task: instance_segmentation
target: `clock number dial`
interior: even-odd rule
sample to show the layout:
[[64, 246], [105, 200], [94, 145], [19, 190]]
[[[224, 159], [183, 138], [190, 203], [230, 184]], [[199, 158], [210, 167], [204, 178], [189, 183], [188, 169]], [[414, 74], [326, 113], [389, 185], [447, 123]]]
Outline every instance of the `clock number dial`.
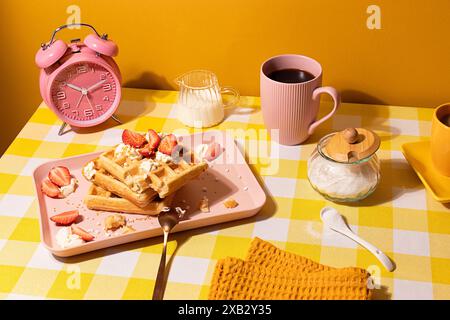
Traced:
[[84, 111], [84, 115], [87, 117], [92, 117], [94, 114], [94, 110], [90, 109], [85, 109]]
[[83, 65], [84, 66], [81, 66], [77, 67], [77, 73], [79, 74], [87, 72], [87, 67]]
[[115, 102], [117, 94], [117, 85], [113, 76], [108, 70], [97, 64], [88, 62], [74, 64], [61, 71], [56, 77], [50, 88], [50, 95], [52, 104], [56, 107], [63, 119], [66, 118], [78, 121], [86, 121], [95, 119], [108, 112]]
[[58, 91], [56, 95], [56, 96], [58, 100], [62, 100], [66, 99], [66, 93], [63, 91]]

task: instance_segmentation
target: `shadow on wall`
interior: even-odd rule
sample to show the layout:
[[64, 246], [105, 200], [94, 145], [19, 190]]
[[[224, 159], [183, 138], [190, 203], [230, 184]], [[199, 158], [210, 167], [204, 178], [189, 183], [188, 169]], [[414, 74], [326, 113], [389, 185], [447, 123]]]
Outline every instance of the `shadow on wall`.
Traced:
[[342, 102], [352, 103], [367, 104], [385, 105], [389, 104], [384, 101], [376, 97], [361, 91], [354, 90], [350, 89], [342, 89], [341, 92]]
[[171, 83], [164, 77], [155, 73], [146, 71], [144, 72], [138, 77], [125, 82], [122, 87], [135, 88], [143, 89], [166, 90], [175, 90], [177, 89], [173, 83]]
[[[159, 90], [178, 90], [178, 87], [172, 81], [168, 81], [165, 77], [152, 72], [147, 71], [142, 73], [139, 77], [124, 82], [123, 86], [130, 88], [150, 89]], [[367, 93], [361, 91], [350, 89], [342, 89], [341, 92], [342, 102], [347, 103], [371, 104], [380, 105], [388, 105], [387, 102], [382, 100], [377, 97]]]

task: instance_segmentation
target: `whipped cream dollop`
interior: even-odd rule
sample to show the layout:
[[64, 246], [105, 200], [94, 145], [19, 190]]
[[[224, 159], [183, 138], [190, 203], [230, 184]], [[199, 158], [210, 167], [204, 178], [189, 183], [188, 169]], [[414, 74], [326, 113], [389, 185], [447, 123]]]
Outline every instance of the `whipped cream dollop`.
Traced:
[[351, 164], [346, 164], [334, 163], [319, 156], [308, 163], [308, 177], [312, 185], [322, 193], [335, 198], [356, 198], [365, 194], [374, 188], [375, 188], [379, 180], [379, 171], [372, 167], [369, 163]]
[[131, 189], [136, 192], [141, 193], [145, 191], [145, 187], [148, 175], [149, 172], [159, 167], [159, 163], [151, 159], [145, 159], [140, 162], [139, 169], [139, 174], [133, 175], [129, 175], [125, 178], [127, 183], [127, 184], [131, 185]]
[[151, 159], [146, 159], [141, 162], [139, 167], [140, 171], [146, 174], [155, 169], [158, 168], [159, 163]]
[[95, 174], [96, 172], [95, 165], [93, 161], [90, 161], [83, 169], [83, 175], [89, 180], [91, 180]]
[[60, 229], [59, 229], [56, 235], [56, 241], [58, 245], [62, 248], [67, 248], [77, 246], [82, 244], [85, 242], [81, 237], [77, 235], [72, 233], [71, 227], [64, 227]]
[[114, 153], [114, 157], [116, 158], [120, 158], [125, 157], [130, 159], [131, 160], [138, 160], [142, 158], [142, 155], [137, 151], [139, 150], [123, 143], [121, 143], [115, 148]]
[[78, 183], [77, 179], [73, 178], [71, 178], [70, 183], [69, 185], [63, 186], [59, 188], [63, 197], [66, 197], [73, 193], [76, 190]]
[[155, 160], [160, 162], [167, 163], [173, 162], [173, 158], [172, 157], [161, 152], [157, 151], [155, 156]]

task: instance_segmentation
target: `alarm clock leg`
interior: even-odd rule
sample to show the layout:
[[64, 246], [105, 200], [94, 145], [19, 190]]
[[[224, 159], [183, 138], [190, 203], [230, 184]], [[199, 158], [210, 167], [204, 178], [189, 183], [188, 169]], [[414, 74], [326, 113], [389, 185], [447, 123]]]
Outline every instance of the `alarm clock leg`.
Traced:
[[117, 116], [113, 114], [111, 117], [113, 120], [120, 124], [122, 124], [122, 122]]
[[67, 123], [63, 122], [63, 123], [60, 128], [58, 132], [58, 135], [61, 136], [70, 131], [72, 130], [70, 130], [64, 131], [67, 126]]
[[[71, 129], [67, 130], [65, 130], [68, 124], [65, 122], [63, 122], [58, 132], [58, 135], [61, 136], [70, 131], [71, 131]], [[115, 115], [113, 114], [111, 117], [113, 120], [120, 124], [123, 124], [121, 120]]]

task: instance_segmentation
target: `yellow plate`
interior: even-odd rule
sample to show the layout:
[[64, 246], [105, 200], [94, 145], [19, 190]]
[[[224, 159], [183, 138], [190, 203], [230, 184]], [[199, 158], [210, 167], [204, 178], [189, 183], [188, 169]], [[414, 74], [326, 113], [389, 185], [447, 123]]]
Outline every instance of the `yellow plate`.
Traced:
[[406, 143], [402, 145], [403, 153], [406, 159], [415, 171], [422, 182], [425, 186], [432, 194], [437, 201], [444, 203], [450, 202], [450, 177], [447, 177], [441, 174], [437, 171], [432, 163], [430, 153], [430, 141], [419, 141], [421, 142]]

